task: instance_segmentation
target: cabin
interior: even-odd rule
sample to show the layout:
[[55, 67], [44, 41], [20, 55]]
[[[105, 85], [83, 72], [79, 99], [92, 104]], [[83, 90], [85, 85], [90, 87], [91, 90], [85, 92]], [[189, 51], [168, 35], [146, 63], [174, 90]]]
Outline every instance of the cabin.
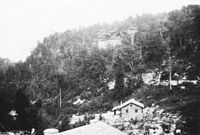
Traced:
[[126, 119], [139, 119], [143, 117], [143, 114], [144, 104], [135, 100], [136, 99], [131, 99], [127, 101], [118, 106], [114, 107], [112, 110], [114, 113], [114, 115], [119, 115], [121, 118]]
[[106, 33], [101, 33], [101, 34], [98, 40], [98, 47], [101, 49], [105, 49], [109, 47], [109, 46], [113, 46], [114, 47], [118, 45], [121, 45], [122, 44], [121, 40], [122, 42], [121, 33], [119, 32], [110, 32]]
[[133, 45], [134, 41], [134, 36], [137, 31], [135, 27], [130, 27], [132, 28], [128, 28], [127, 30], [108, 31], [102, 31], [98, 33], [98, 47], [101, 49], [105, 49], [109, 47], [113, 47], [117, 46], [122, 45], [122, 39], [127, 38], [131, 38], [131, 42]]

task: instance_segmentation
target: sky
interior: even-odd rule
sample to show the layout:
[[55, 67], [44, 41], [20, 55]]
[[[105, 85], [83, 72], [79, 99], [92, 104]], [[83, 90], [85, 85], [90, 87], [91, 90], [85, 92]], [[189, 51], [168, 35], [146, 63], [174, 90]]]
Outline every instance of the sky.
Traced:
[[37, 42], [55, 32], [63, 32], [69, 29], [91, 26], [91, 25], [99, 23], [112, 23], [112, 22], [125, 19], [131, 16], [139, 15], [143, 13], [157, 13], [168, 12], [177, 9], [181, 9], [181, 7], [190, 4], [200, 4], [200, 0], [0, 0], [0, 58], [9, 58], [12, 62], [23, 61], [30, 55], [31, 51], [37, 46]]

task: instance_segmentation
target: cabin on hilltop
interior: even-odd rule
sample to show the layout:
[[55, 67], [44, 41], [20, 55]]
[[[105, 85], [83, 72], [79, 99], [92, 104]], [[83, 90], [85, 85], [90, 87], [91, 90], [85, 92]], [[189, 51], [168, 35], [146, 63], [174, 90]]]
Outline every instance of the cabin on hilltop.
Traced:
[[113, 47], [117, 46], [122, 45], [122, 40], [125, 38], [129, 38], [127, 37], [131, 38], [131, 44], [133, 44], [134, 40], [134, 36], [136, 32], [136, 28], [130, 27], [132, 28], [130, 28], [126, 30], [109, 31], [102, 31], [98, 33], [98, 47], [101, 49], [105, 49], [111, 46]]
[[127, 101], [120, 105], [113, 108], [112, 111], [114, 111], [114, 115], [115, 115], [119, 114], [121, 118], [122, 117], [124, 119], [135, 119], [142, 118], [143, 114], [143, 112], [144, 104], [135, 100], [136, 99], [131, 99]]
[[122, 33], [120, 32], [101, 32], [103, 33], [99, 33], [98, 46], [100, 49], [105, 49], [109, 47], [110, 46], [114, 47], [118, 45], [122, 45]]

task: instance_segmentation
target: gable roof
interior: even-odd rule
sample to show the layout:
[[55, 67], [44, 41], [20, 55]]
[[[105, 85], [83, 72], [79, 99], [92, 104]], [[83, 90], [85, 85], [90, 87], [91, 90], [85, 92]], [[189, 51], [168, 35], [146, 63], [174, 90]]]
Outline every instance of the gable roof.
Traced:
[[120, 109], [128, 105], [128, 104], [132, 104], [131, 103], [143, 108], [144, 108], [144, 104], [135, 100], [136, 99], [131, 99], [127, 101], [120, 105], [115, 107], [112, 109], [113, 111], [119, 109]]
[[99, 121], [98, 122], [89, 124], [90, 125], [87, 125], [76, 128], [62, 132], [61, 132], [56, 135], [126, 135], [126, 134], [115, 128], [103, 122]]

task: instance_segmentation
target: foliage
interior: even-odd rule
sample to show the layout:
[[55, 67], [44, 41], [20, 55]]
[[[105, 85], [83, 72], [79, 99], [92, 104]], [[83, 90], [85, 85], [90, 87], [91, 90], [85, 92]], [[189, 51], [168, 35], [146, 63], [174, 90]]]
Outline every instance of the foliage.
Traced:
[[199, 17], [200, 11], [200, 6], [196, 5], [190, 5], [186, 7], [184, 7], [180, 10], [172, 11], [174, 12], [169, 13], [169, 20], [167, 23], [168, 32], [170, 37], [170, 44], [172, 52], [173, 55], [178, 59], [183, 60], [182, 65], [185, 65], [186, 75], [187, 73], [188, 78], [192, 79], [196, 79], [200, 72], [199, 71], [199, 60], [198, 62], [199, 56], [199, 45], [200, 41], [199, 39], [200, 35], [199, 31], [200, 27], [200, 15]]
[[[156, 93], [151, 97], [159, 100], [163, 97], [168, 97], [166, 88], [160, 87], [149, 89], [146, 91], [141, 90], [145, 87], [142, 83], [141, 75], [149, 70], [158, 71], [163, 74], [164, 79], [168, 78], [169, 74], [169, 64], [172, 64], [172, 78], [178, 80], [182, 78], [186, 75], [188, 79], [195, 79], [199, 78], [200, 68], [199, 56], [200, 30], [200, 7], [192, 5], [167, 13], [154, 15], [150, 14], [145, 14], [134, 18], [130, 17], [126, 20], [108, 25], [109, 24], [96, 25], [86, 28], [82, 28], [78, 30], [68, 30], [62, 33], [55, 33], [43, 39], [32, 52], [25, 62], [12, 63], [6, 59], [0, 59], [0, 107], [5, 108], [0, 110], [0, 124], [9, 122], [5, 120], [10, 120], [7, 115], [14, 107], [19, 114], [18, 120], [20, 128], [29, 129], [35, 127], [41, 133], [42, 129], [49, 127], [56, 127], [62, 130], [69, 129], [69, 119], [71, 114], [76, 113], [96, 112], [108, 110], [112, 108], [112, 102], [116, 100], [120, 101], [133, 94], [145, 102], [148, 94]], [[100, 40], [100, 35], [105, 32], [112, 35], [113, 31], [120, 37], [121, 45], [109, 46], [105, 49], [98, 49], [98, 43]], [[115, 80], [115, 84], [114, 89], [109, 89], [108, 82]], [[133, 27], [136, 28], [135, 35], [131, 35], [128, 31]], [[78, 99], [83, 101], [83, 103], [73, 104]], [[31, 104], [30, 101], [38, 101], [38, 104]], [[148, 100], [148, 105], [155, 101]], [[86, 124], [80, 122], [78, 125]], [[1, 130], [5, 129], [0, 125]], [[187, 86], [188, 90], [192, 86]], [[179, 76], [175, 77], [176, 72]], [[138, 95], [139, 90], [142, 94]], [[170, 57], [171, 63], [168, 62]], [[156, 89], [160, 89], [159, 93]]]

